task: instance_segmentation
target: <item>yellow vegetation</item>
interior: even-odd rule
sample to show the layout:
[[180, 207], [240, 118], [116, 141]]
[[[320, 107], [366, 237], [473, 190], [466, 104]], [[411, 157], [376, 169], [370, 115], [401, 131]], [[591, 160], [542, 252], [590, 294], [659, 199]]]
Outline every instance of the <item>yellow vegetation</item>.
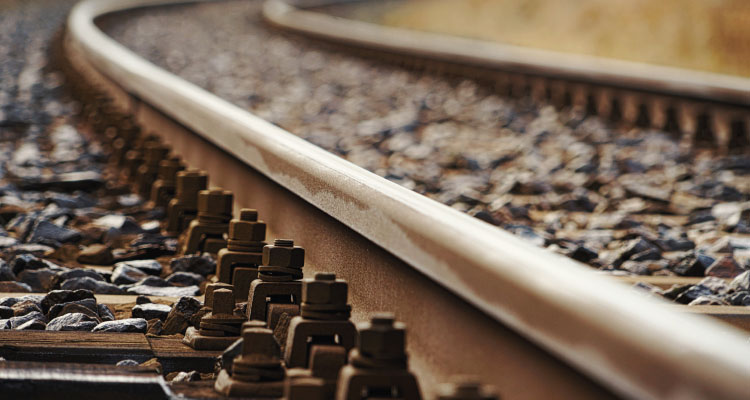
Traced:
[[523, 46], [606, 57], [738, 75], [750, 76], [750, 1], [744, 0], [411, 0], [393, 8], [384, 14], [382, 23], [388, 25], [476, 38]]

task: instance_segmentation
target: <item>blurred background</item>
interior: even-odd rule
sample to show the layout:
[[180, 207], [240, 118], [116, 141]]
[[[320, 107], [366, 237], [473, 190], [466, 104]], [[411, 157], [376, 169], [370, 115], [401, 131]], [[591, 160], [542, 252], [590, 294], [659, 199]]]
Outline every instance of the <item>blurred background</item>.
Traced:
[[750, 76], [750, 0], [565, 0], [411, 0], [393, 1], [387, 0], [380, 2], [365, 2], [342, 8], [339, 12], [345, 16], [398, 27], [476, 38], [514, 45], [590, 55], [736, 75]]

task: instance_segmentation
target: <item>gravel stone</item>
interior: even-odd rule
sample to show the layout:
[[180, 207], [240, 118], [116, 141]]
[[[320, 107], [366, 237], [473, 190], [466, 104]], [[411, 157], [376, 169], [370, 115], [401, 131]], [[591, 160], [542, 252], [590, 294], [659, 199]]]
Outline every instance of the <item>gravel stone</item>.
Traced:
[[127, 266], [136, 269], [144, 273], [151, 275], [159, 276], [163, 270], [162, 265], [158, 261], [154, 260], [131, 260], [133, 261], [128, 261], [116, 263], [114, 267]]
[[98, 304], [97, 307], [98, 314], [101, 320], [104, 321], [114, 321], [115, 317], [110, 307], [105, 304]]
[[162, 304], [151, 303], [136, 305], [132, 310], [132, 318], [143, 318], [147, 320], [156, 319], [154, 318], [164, 321], [172, 309], [170, 306]]
[[133, 267], [122, 263], [117, 263], [111, 278], [113, 283], [118, 285], [129, 284], [133, 284], [149, 276], [144, 272], [139, 269]]
[[60, 286], [62, 290], [77, 290], [82, 289], [89, 290], [97, 294], [125, 294], [126, 291], [115, 285], [109, 283], [98, 281], [89, 277], [82, 277], [80, 278], [75, 278], [64, 281]]
[[88, 315], [81, 313], [68, 313], [52, 319], [46, 326], [46, 330], [55, 331], [90, 331], [99, 324], [95, 319]]
[[122, 333], [126, 332], [147, 333], [147, 320], [140, 318], [127, 318], [129, 319], [124, 319], [112, 321], [105, 321], [95, 326], [92, 330], [94, 332], [118, 332]]
[[207, 276], [216, 272], [216, 263], [213, 257], [206, 253], [199, 255], [189, 255], [172, 259], [170, 262], [171, 271], [176, 272], [189, 272], [198, 274], [203, 276]]
[[176, 286], [185, 286], [200, 285], [206, 279], [201, 275], [189, 272], [176, 272], [166, 277], [166, 282]]
[[95, 302], [95, 297], [93, 291], [82, 289], [77, 290], [53, 290], [46, 294], [40, 301], [40, 305], [44, 313], [48, 313], [51, 308], [56, 305], [87, 299], [93, 299]]
[[180, 297], [185, 296], [196, 296], [200, 294], [200, 290], [198, 286], [176, 287], [166, 287], [144, 286], [135, 286], [127, 289], [127, 294], [134, 294], [150, 296]]

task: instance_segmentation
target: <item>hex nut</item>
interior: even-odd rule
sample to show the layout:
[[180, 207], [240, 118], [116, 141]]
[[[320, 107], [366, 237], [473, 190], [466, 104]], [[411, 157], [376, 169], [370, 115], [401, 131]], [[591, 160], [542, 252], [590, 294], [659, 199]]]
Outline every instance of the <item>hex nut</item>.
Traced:
[[229, 238], [235, 240], [248, 241], [252, 241], [256, 242], [265, 240], [266, 230], [266, 224], [262, 221], [253, 222], [234, 219], [229, 223]]
[[232, 210], [233, 196], [232, 191], [226, 191], [220, 188], [214, 188], [206, 190], [201, 190], [198, 194], [198, 210], [199, 214], [224, 215], [231, 215]]
[[[190, 197], [197, 197], [197, 193], [207, 187], [208, 177], [206, 173], [200, 170], [194, 169], [189, 169], [187, 170], [179, 171], [177, 174], [176, 189], [176, 197], [183, 201], [191, 201]], [[194, 202], [195, 198], [191, 200]]]
[[204, 305], [208, 306], [212, 306], [213, 302], [213, 295], [214, 291], [220, 289], [224, 289], [233, 290], [233, 285], [226, 283], [220, 282], [208, 284], [205, 290], [204, 301]]
[[239, 220], [244, 221], [253, 222], [258, 221], [258, 214], [257, 210], [253, 209], [245, 208], [241, 208], [240, 213]]
[[402, 359], [405, 355], [406, 335], [405, 324], [396, 321], [392, 314], [376, 314], [370, 321], [360, 324], [359, 329], [359, 337], [358, 348], [361, 354], [376, 359]]
[[247, 328], [242, 331], [243, 343], [242, 353], [243, 357], [248, 356], [256, 356], [252, 358], [259, 356], [271, 359], [278, 359], [280, 354], [279, 346], [271, 330], [267, 328], [257, 327], [250, 327], [252, 328]]
[[145, 164], [152, 166], [158, 166], [161, 161], [167, 156], [169, 152], [169, 148], [159, 143], [152, 143], [147, 144], [144, 151], [144, 157]]
[[302, 287], [302, 302], [310, 304], [319, 304], [346, 305], [348, 293], [348, 284], [343, 280], [339, 279], [335, 279], [335, 274], [329, 274], [317, 273], [314, 279], [304, 279]]
[[214, 315], [219, 314], [233, 314], [234, 306], [235, 304], [234, 299], [234, 295], [232, 290], [224, 289], [216, 289], [213, 293], [212, 312]]
[[177, 173], [185, 168], [181, 161], [179, 157], [172, 157], [172, 158], [161, 160], [159, 164], [158, 177], [163, 180], [173, 182], [176, 180]]
[[304, 248], [297, 246], [292, 247], [272, 245], [267, 245], [263, 247], [262, 261], [262, 265], [267, 266], [275, 266], [297, 268], [302, 268], [304, 265], [304, 260], [305, 252]]

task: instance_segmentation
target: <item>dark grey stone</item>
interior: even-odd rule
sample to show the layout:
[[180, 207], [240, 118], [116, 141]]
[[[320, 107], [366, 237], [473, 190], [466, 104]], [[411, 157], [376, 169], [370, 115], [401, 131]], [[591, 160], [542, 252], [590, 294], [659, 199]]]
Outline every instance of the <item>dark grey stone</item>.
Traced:
[[58, 226], [47, 220], [40, 220], [35, 225], [28, 240], [29, 243], [48, 243], [51, 241], [61, 243], [66, 243], [77, 242], [81, 240], [82, 236], [80, 232], [76, 230]]
[[189, 382], [200, 381], [201, 379], [200, 373], [196, 371], [190, 371], [188, 372], [184, 371], [180, 371], [171, 381], [172, 383]]
[[145, 304], [136, 305], [132, 310], [132, 318], [142, 318], [147, 320], [156, 319], [154, 318], [165, 321], [172, 308], [168, 305], [153, 303], [149, 303]]
[[147, 320], [140, 318], [130, 318], [119, 320], [102, 322], [92, 329], [93, 332], [126, 332], [147, 333]]
[[55, 290], [51, 291], [41, 299], [40, 304], [43, 312], [45, 313], [49, 312], [50, 308], [57, 304], [66, 303], [86, 299], [95, 299], [94, 293], [89, 290], [81, 289], [79, 290]]
[[38, 269], [34, 270], [24, 270], [18, 274], [18, 280], [30, 286], [34, 292], [46, 292], [52, 289], [56, 282], [57, 273], [49, 269]]
[[178, 286], [183, 286], [200, 285], [205, 279], [203, 276], [195, 273], [187, 272], [176, 272], [166, 277], [166, 282]]
[[130, 261], [125, 261], [116, 263], [115, 266], [116, 268], [124, 265], [134, 268], [144, 273], [151, 275], [159, 276], [161, 274], [163, 267], [158, 261], [154, 260], [134, 260]]
[[46, 330], [55, 331], [90, 331], [99, 324], [95, 319], [88, 315], [81, 313], [68, 313], [52, 319], [46, 326]]
[[141, 230], [139, 225], [132, 217], [121, 215], [112, 214], [96, 219], [93, 224], [106, 229], [115, 229], [121, 234], [128, 234], [139, 233]]
[[12, 281], [16, 280], [16, 277], [11, 268], [4, 260], [0, 260], [0, 281]]
[[714, 262], [714, 258], [701, 253], [695, 253], [689, 255], [681, 260], [670, 269], [677, 274], [683, 276], [692, 276], [697, 277], [705, 275], [705, 270]]
[[155, 276], [149, 276], [144, 278], [134, 284], [133, 286], [145, 286], [160, 287], [164, 287], [173, 286], [169, 282], [159, 277]]
[[693, 285], [683, 292], [676, 297], [675, 301], [682, 304], [689, 304], [694, 300], [702, 296], [708, 296], [713, 294], [711, 289], [703, 285], [697, 284], [699, 285]]
[[141, 365], [136, 361], [131, 359], [124, 359], [126, 360], [122, 360], [116, 363], [116, 366], [137, 366]]
[[49, 320], [53, 319], [61, 315], [62, 311], [67, 305], [76, 304], [82, 306], [91, 311], [91, 314], [98, 315], [98, 312], [96, 299], [92, 298], [87, 298], [79, 300], [56, 304], [50, 308], [46, 315]]
[[148, 276], [146, 273], [138, 269], [123, 263], [117, 263], [112, 275], [111, 279], [113, 283], [118, 285], [129, 284], [133, 284], [144, 278]]
[[33, 301], [27, 300], [26, 301], [22, 301], [15, 304], [10, 308], [13, 310], [13, 316], [20, 316], [25, 315], [32, 312], [42, 312], [41, 308], [38, 303]]
[[188, 317], [190, 317], [201, 309], [203, 305], [200, 301], [192, 297], [185, 296], [180, 298], [173, 307], [177, 311], [178, 311]]
[[0, 281], [0, 292], [8, 292], [25, 293], [23, 292], [29, 293], [33, 292], [32, 288], [28, 284], [20, 282], [10, 281]]
[[26, 322], [15, 328], [13, 329], [18, 330], [45, 330], [46, 326], [46, 324], [44, 321], [36, 319], [31, 320], [27, 321]]
[[126, 291], [115, 285], [109, 283], [98, 281], [89, 277], [84, 277], [80, 278], [74, 278], [65, 281], [60, 285], [61, 289], [68, 290], [86, 289], [98, 294], [125, 294]]
[[206, 276], [216, 273], [216, 261], [208, 254], [206, 253], [202, 255], [189, 255], [173, 259], [170, 261], [170, 265], [172, 272], [190, 272]]
[[4, 306], [0, 306], [0, 319], [8, 319], [14, 316], [14, 310], [10, 307]]
[[165, 287], [143, 286], [135, 286], [128, 289], [126, 293], [153, 296], [179, 297], [186, 296], [195, 296], [199, 294], [200, 290], [198, 286], [178, 287]]
[[111, 321], [115, 320], [115, 317], [109, 306], [108, 306], [104, 304], [98, 304], [97, 307], [98, 314], [101, 320], [104, 321]]
[[16, 256], [12, 259], [10, 263], [10, 267], [13, 273], [17, 275], [21, 272], [25, 270], [33, 270], [40, 269], [49, 268], [51, 263], [45, 260], [41, 259], [36, 256], [32, 254], [21, 254]]
[[740, 291], [731, 294], [727, 297], [727, 301], [731, 304], [735, 306], [750, 306], [750, 291]]
[[743, 272], [735, 277], [731, 282], [729, 286], [730, 289], [737, 292], [744, 291], [750, 291], [750, 270]]
[[46, 323], [47, 321], [46, 317], [41, 312], [36, 311], [29, 313], [22, 316], [16, 316], [11, 318], [6, 322], [5, 329], [16, 329], [20, 326], [29, 321], [34, 320], [39, 320]]
[[49, 203], [53, 203], [62, 208], [67, 208], [72, 209], [92, 207], [96, 205], [97, 203], [96, 199], [84, 193], [77, 193], [76, 195], [72, 195], [56, 192], [45, 192], [45, 198]]
[[59, 287], [61, 283], [69, 279], [85, 277], [89, 277], [95, 280], [100, 281], [106, 281], [104, 277], [98, 272], [90, 269], [85, 269], [77, 268], [66, 271], [57, 273], [55, 281], [55, 287]]
[[152, 303], [152, 302], [148, 297], [143, 295], [139, 295], [136, 299], [136, 304], [145, 304]]

